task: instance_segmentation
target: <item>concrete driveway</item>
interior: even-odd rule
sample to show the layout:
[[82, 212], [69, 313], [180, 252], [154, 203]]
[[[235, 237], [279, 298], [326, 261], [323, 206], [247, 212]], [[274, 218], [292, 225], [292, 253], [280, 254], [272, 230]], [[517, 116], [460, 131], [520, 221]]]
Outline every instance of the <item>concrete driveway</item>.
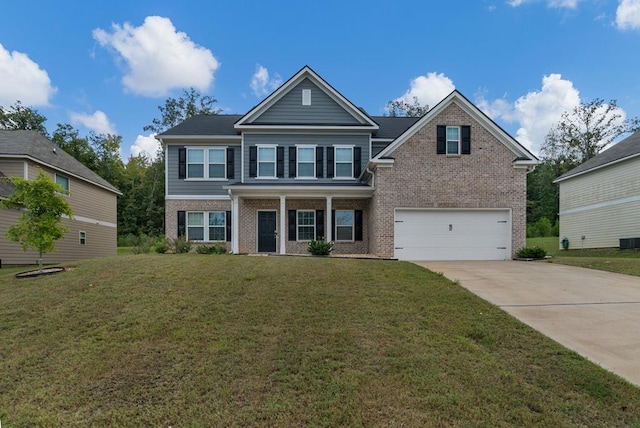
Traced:
[[640, 278], [626, 275], [549, 263], [512, 261], [474, 261], [448, 262], [414, 262], [435, 272], [441, 272], [449, 279], [459, 281], [461, 285], [482, 298], [496, 305], [523, 322], [570, 349], [640, 387]]

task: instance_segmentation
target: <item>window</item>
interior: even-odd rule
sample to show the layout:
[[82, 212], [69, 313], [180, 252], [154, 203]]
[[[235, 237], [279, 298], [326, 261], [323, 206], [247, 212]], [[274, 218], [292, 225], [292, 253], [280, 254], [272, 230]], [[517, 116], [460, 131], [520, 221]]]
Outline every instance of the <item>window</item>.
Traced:
[[60, 186], [63, 190], [62, 194], [69, 195], [69, 178], [65, 176], [57, 174], [55, 174], [55, 180], [56, 184]]
[[315, 163], [315, 147], [305, 147], [297, 146], [297, 178], [315, 178], [315, 172], [316, 168]]
[[192, 179], [222, 179], [226, 178], [226, 148], [189, 148], [187, 151], [187, 178]]
[[86, 232], [84, 231], [79, 231], [79, 245], [86, 245]]
[[302, 241], [305, 240], [315, 240], [315, 211], [308, 211], [298, 210], [297, 213], [298, 236], [298, 240]]
[[[226, 211], [215, 212], [187, 212], [187, 240], [196, 241], [226, 241]], [[208, 218], [208, 227], [205, 227], [205, 218]]]
[[446, 127], [446, 155], [460, 155], [460, 127]]
[[311, 89], [303, 89], [302, 92], [302, 105], [306, 106], [310, 106], [311, 104]]
[[354, 226], [354, 211], [350, 210], [335, 210], [335, 239], [338, 241], [351, 241], [355, 238], [353, 236]]
[[353, 178], [353, 147], [335, 147], [335, 177], [340, 178]]
[[257, 156], [258, 168], [258, 177], [275, 178], [276, 176], [276, 146], [258, 146]]

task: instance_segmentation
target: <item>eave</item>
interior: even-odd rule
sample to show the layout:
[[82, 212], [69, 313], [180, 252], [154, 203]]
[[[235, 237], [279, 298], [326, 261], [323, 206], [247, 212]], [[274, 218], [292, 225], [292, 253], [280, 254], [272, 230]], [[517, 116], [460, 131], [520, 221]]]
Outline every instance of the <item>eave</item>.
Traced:
[[366, 199], [372, 197], [375, 189], [369, 186], [334, 186], [328, 185], [324, 186], [320, 185], [314, 186], [284, 185], [258, 185], [236, 184], [222, 187], [229, 192], [230, 197], [239, 196], [245, 198], [278, 198], [282, 196], [292, 198], [324, 198], [328, 197]]

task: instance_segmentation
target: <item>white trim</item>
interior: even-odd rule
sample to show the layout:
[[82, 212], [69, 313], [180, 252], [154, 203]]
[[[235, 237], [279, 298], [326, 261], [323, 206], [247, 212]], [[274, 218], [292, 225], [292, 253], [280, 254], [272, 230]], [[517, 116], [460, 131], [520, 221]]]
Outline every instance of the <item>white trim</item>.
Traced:
[[[316, 235], [316, 211], [313, 209], [300, 209], [296, 211], [296, 242], [308, 242], [315, 239]], [[302, 212], [309, 213], [313, 213], [313, 221], [312, 225], [300, 225], [299, 218], [299, 213]], [[300, 239], [300, 227], [313, 227], [313, 233], [311, 239]]]
[[591, 168], [585, 170], [571, 175], [563, 178], [555, 179], [552, 183], [559, 183], [572, 178], [576, 177], [610, 166], [638, 157], [640, 153], [637, 153], [632, 155], [621, 158], [595, 167]]
[[264, 198], [278, 198], [282, 195], [292, 198], [321, 198], [329, 196], [340, 198], [369, 199], [374, 194], [374, 188], [369, 186], [327, 186], [323, 185], [311, 186], [287, 185], [262, 186], [250, 185], [236, 185], [223, 186], [223, 189], [228, 190], [231, 197]]
[[[375, 130], [379, 128], [377, 124], [347, 99], [334, 89], [308, 66], [305, 66], [298, 72], [261, 102], [241, 118], [234, 125], [235, 129], [244, 129], [248, 126], [250, 128], [261, 129], [261, 125], [245, 125], [249, 122], [253, 121], [271, 107], [292, 89], [305, 79], [308, 78], [319, 89], [323, 91], [355, 119], [363, 124], [355, 127], [371, 130]], [[348, 126], [346, 127], [320, 127], [324, 129], [330, 128], [341, 129], [353, 127]], [[291, 129], [288, 127], [284, 126], [276, 126], [276, 128]], [[313, 129], [313, 127], [308, 127], [304, 128], [296, 127], [299, 129]], [[272, 125], [266, 128], [274, 128]]]
[[[337, 231], [339, 226], [338, 225], [336, 220], [336, 224], [332, 227], [334, 227], [336, 232], [335, 235], [335, 242], [355, 242], [355, 210], [353, 209], [337, 209], [335, 210], [336, 214], [336, 218], [337, 219], [337, 215], [338, 211], [348, 211], [352, 213], [352, 222], [350, 228], [351, 226], [351, 239], [345, 240], [338, 240], [337, 235], [338, 235]], [[345, 226], [340, 226], [343, 227], [347, 227]]]
[[232, 252], [234, 254], [239, 254], [239, 198], [235, 196], [232, 200], [232, 236], [231, 240]]
[[[331, 146], [334, 148], [334, 163], [333, 180], [353, 180], [357, 178], [354, 176], [355, 162], [354, 155], [355, 157], [354, 151], [355, 145], [335, 144]], [[337, 149], [351, 149], [351, 172], [350, 176], [337, 176], [337, 166], [338, 162], [337, 157]], [[340, 164], [345, 164], [347, 163], [341, 160]]]
[[[317, 179], [316, 172], [316, 152], [317, 144], [295, 144], [296, 152], [296, 174], [295, 179], [307, 180], [312, 179]], [[299, 149], [304, 149], [311, 150], [313, 154], [313, 160], [311, 161], [312, 165], [312, 169], [313, 175], [311, 176], [299, 176], [300, 167], [300, 156]], [[310, 162], [306, 161], [302, 162], [307, 164]]]
[[164, 200], [231, 200], [230, 195], [225, 195], [166, 195]]
[[526, 157], [536, 164], [538, 163], [538, 159], [515, 139], [508, 134], [480, 110], [463, 96], [459, 91], [453, 90], [448, 96], [427, 112], [428, 113], [416, 122], [377, 155], [372, 161], [377, 162], [380, 158], [387, 157], [401, 145], [413, 136], [428, 123], [435, 119], [444, 110], [450, 105], [455, 102], [464, 112], [468, 114], [518, 157]]
[[602, 208], [606, 208], [628, 203], [639, 202], [640, 200], [640, 195], [623, 198], [609, 201], [593, 204], [583, 206], [561, 211], [559, 213], [560, 215], [564, 215], [593, 210]]
[[[86, 231], [80, 230], [79, 229], [79, 233], [78, 238], [79, 240], [77, 245], [86, 246], [87, 242], [87, 236]], [[83, 240], [82, 236], [84, 233], [84, 243], [81, 241]]]
[[325, 242], [331, 242], [333, 238], [333, 234], [332, 215], [331, 216], [332, 210], [332, 196], [326, 196], [326, 213], [325, 217], [326, 219]]
[[[255, 179], [278, 179], [277, 172], [277, 152], [278, 144], [256, 144], [256, 175]], [[269, 148], [273, 149], [273, 176], [260, 176], [260, 148]], [[271, 163], [270, 159], [269, 161], [263, 161], [263, 163]]]
[[286, 204], [286, 196], [282, 195], [280, 197], [280, 213], [281, 213], [279, 221], [280, 229], [280, 233], [276, 232], [279, 239], [280, 248], [279, 250], [280, 254], [286, 254], [286, 240], [284, 235], [286, 228], [285, 220]]
[[[228, 177], [227, 165], [228, 161], [227, 156], [227, 152], [228, 146], [207, 146], [203, 145], [201, 146], [185, 146], [186, 153], [185, 172], [185, 181], [228, 181], [227, 175]], [[222, 164], [224, 168], [224, 172], [223, 177], [209, 177], [209, 167], [212, 163], [209, 159], [209, 150], [222, 150], [224, 153], [224, 160]], [[203, 177], [189, 177], [189, 150], [203, 150]], [[215, 165], [220, 165], [220, 163], [213, 163]], [[199, 163], [192, 162], [194, 165]]]
[[28, 180], [28, 163], [25, 159], [25, 161], [23, 161], [23, 179]]
[[[94, 219], [86, 217], [74, 215], [72, 220], [76, 221], [103, 226], [115, 228], [117, 228], [117, 224], [115, 223], [108, 222]], [[62, 214], [62, 218], [70, 220], [69, 216], [63, 215]]]
[[353, 125], [240, 125], [235, 125], [238, 130], [264, 131], [273, 130], [275, 131], [280, 130], [316, 130], [339, 131], [343, 131], [362, 130], [370, 132], [378, 128], [374, 128], [373, 126]]

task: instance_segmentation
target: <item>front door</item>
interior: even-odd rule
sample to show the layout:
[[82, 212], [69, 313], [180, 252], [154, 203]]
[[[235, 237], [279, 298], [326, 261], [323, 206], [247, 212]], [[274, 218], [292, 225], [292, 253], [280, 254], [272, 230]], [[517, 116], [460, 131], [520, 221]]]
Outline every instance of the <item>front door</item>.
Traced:
[[276, 211], [258, 211], [258, 252], [276, 253]]

